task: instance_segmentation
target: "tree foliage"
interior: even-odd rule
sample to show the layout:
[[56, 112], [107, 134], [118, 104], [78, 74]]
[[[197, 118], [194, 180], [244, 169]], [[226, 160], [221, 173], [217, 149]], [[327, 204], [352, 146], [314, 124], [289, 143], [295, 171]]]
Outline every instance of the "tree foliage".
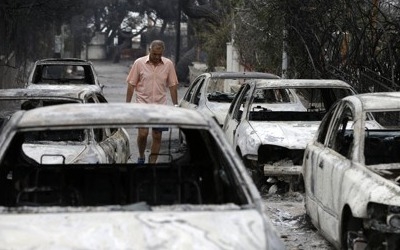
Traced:
[[[222, 0], [209, 3], [213, 10], [214, 14], [210, 15], [205, 15], [201, 18], [199, 14], [191, 20], [193, 28], [195, 31], [196, 45], [207, 54], [207, 62], [209, 70], [213, 70], [217, 66], [226, 66], [226, 46], [232, 37], [232, 18], [231, 14], [234, 8], [234, 6], [230, 0]], [[203, 11], [199, 12], [203, 14], [204, 8], [199, 8]]]
[[399, 25], [398, 20], [399, 3], [395, 1], [373, 0], [357, 0], [353, 1], [335, 0], [269, 0], [248, 0], [235, 14], [236, 25], [235, 36], [235, 42], [240, 52], [242, 62], [251, 69], [272, 71], [276, 73], [280, 71], [280, 61], [282, 57], [283, 43], [287, 42], [286, 50], [289, 56], [289, 78], [340, 78], [352, 83], [363, 92], [368, 87], [384, 86], [388, 90], [387, 86], [397, 87], [395, 83], [400, 79], [398, 67], [399, 59], [398, 47], [399, 41]]
[[[92, 27], [92, 31], [104, 31], [108, 36], [108, 43], [112, 44], [115, 36], [127, 36], [128, 40], [146, 29], [140, 21], [145, 17], [163, 23], [162, 28], [158, 32], [163, 33], [167, 25], [176, 26], [179, 19], [188, 23], [188, 38], [187, 47], [181, 48], [185, 53], [181, 56], [185, 63], [196, 59], [195, 55], [199, 50], [207, 54], [207, 62], [210, 68], [225, 64], [227, 42], [233, 42], [239, 52], [240, 62], [247, 69], [274, 73], [280, 75], [282, 70], [282, 55], [285, 51], [289, 56], [287, 73], [289, 78], [340, 78], [352, 83], [363, 91], [379, 87], [385, 90], [397, 90], [400, 76], [399, 64], [400, 56], [399, 49], [400, 39], [398, 35], [400, 27], [398, 20], [400, 4], [398, 1], [376, 0], [216, 0], [106, 0], [3, 0], [0, 4], [0, 46], [0, 64], [17, 67], [27, 61], [52, 55], [54, 34], [58, 34], [61, 24], [68, 24], [74, 34], [74, 44], [79, 51], [79, 43], [89, 38], [88, 27]], [[121, 32], [121, 24], [125, 21], [126, 25], [137, 31], [137, 33]], [[12, 53], [16, 59], [16, 63], [8, 65], [7, 59]], [[129, 11], [138, 13], [137, 19], [128, 15]], [[142, 27], [139, 31], [134, 27]], [[187, 68], [186, 64], [180, 67]]]
[[[61, 0], [57, 1], [41, 0], [3, 0], [0, 4], [0, 43], [0, 73], [3, 77], [0, 80], [0, 86], [4, 86], [4, 82], [9, 85], [18, 85], [23, 82], [29, 68], [28, 61], [38, 59], [52, 54], [54, 39], [54, 34], [60, 34], [56, 27], [82, 12], [85, 8], [80, 0]], [[11, 74], [18, 80], [11, 80], [10, 71], [17, 71]]]
[[[81, 3], [80, 1], [70, 1], [66, 0], [54, 1], [38, 0], [34, 1], [22, 0], [5, 0], [0, 6], [0, 21], [2, 24], [0, 31], [1, 37], [5, 39], [0, 39], [0, 53], [5, 56], [11, 52], [16, 53], [16, 57], [23, 61], [26, 57], [35, 58], [40, 57], [49, 50], [46, 46], [52, 38], [48, 35], [50, 30], [54, 29], [54, 24], [63, 22], [71, 17], [71, 14], [78, 10]], [[65, 9], [72, 10], [66, 13]]]

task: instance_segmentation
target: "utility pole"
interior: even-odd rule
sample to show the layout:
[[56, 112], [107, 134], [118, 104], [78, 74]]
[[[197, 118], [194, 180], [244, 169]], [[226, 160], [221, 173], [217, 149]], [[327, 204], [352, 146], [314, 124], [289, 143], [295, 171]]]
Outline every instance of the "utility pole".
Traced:
[[178, 0], [178, 13], [176, 22], [175, 26], [176, 34], [176, 43], [175, 60], [175, 65], [178, 63], [180, 55], [180, 44], [181, 38], [180, 40], [181, 32], [181, 2], [182, 1]]
[[282, 73], [281, 77], [285, 79], [287, 78], [288, 61], [287, 48], [287, 40], [288, 32], [286, 28], [284, 28], [283, 33], [283, 37], [282, 54]]

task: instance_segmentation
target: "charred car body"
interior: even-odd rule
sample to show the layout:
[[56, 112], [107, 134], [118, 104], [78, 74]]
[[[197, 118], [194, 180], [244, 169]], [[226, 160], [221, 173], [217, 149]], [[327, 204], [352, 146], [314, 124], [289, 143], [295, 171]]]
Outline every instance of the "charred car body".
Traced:
[[26, 85], [27, 88], [41, 88], [45, 85], [93, 85], [98, 86], [102, 90], [104, 86], [100, 83], [98, 79], [97, 74], [93, 65], [90, 61], [76, 58], [45, 58], [35, 62], [32, 69]]
[[51, 86], [47, 85], [39, 89], [28, 89], [24, 88], [8, 89], [0, 89], [0, 129], [13, 113], [19, 110], [26, 110], [44, 106], [71, 103], [107, 103], [107, 101], [103, 94], [98, 87], [85, 85], [79, 86]]
[[[88, 162], [126, 162], [129, 156], [129, 138], [126, 131], [122, 130], [118, 131], [102, 130], [81, 130], [74, 133], [50, 131], [45, 131], [33, 133], [29, 136], [30, 143], [25, 144], [24, 149], [29, 156], [37, 162], [43, 162], [64, 161], [69, 163]], [[108, 103], [98, 87], [85, 85], [83, 86], [49, 86], [39, 89], [4, 89], [0, 90], [0, 118], [2, 122], [2, 128], [9, 121], [11, 116], [18, 110], [28, 110], [36, 108], [54, 105], [74, 103], [86, 104], [95, 103]]]
[[306, 147], [303, 164], [303, 175], [305, 187], [305, 200], [306, 210], [312, 222], [326, 238], [338, 248], [349, 249], [400, 249], [400, 159], [399, 155], [400, 145], [400, 93], [372, 93], [346, 97], [338, 103], [334, 107], [324, 118], [314, 140]]
[[[6, 133], [0, 134], [0, 223], [1, 233], [0, 244], [16, 248], [21, 247], [39, 248], [143, 249], [284, 249], [282, 243], [273, 226], [263, 211], [263, 202], [240, 160], [227, 143], [221, 129], [213, 119], [194, 111], [163, 105], [113, 103], [109, 104], [69, 104], [44, 107], [15, 113], [5, 127]], [[24, 147], [31, 135], [42, 132], [63, 131], [72, 132], [84, 129], [102, 129], [119, 130], [123, 128], [127, 130], [141, 128], [160, 128], [167, 129], [157, 163], [91, 163], [79, 164], [64, 162], [37, 162], [25, 154]], [[183, 136], [186, 147], [181, 149], [175, 139], [180, 132]], [[19, 237], [13, 237], [17, 230]]]
[[253, 79], [269, 79], [280, 78], [277, 76], [269, 73], [253, 72], [210, 72], [208, 73], [204, 73], [195, 78], [191, 84], [190, 84], [188, 89], [180, 103], [180, 107], [196, 110], [212, 117], [217, 120], [222, 128], [228, 108], [240, 86], [242, 84], [246, 81]]
[[307, 144], [313, 137], [321, 120], [329, 108], [338, 100], [344, 97], [355, 93], [351, 86], [343, 81], [335, 80], [280, 79], [275, 80], [257, 80], [244, 84], [236, 96], [229, 109], [223, 128], [228, 140], [241, 157], [256, 183], [260, 187], [265, 184], [265, 176], [278, 177], [283, 181], [295, 185], [300, 174], [304, 150]]

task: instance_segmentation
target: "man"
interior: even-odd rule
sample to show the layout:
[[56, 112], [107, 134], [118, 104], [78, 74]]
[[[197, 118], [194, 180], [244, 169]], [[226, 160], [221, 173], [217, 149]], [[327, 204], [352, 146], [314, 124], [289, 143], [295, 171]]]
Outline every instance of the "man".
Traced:
[[[127, 87], [126, 102], [130, 103], [134, 92], [136, 89], [136, 103], [144, 103], [167, 104], [166, 92], [167, 94], [167, 88], [169, 88], [170, 93], [173, 104], [177, 107], [177, 91], [178, 81], [173, 62], [162, 56], [165, 48], [164, 42], [160, 40], [155, 40], [151, 42], [148, 55], [137, 59], [134, 63], [127, 77]], [[147, 143], [147, 139], [149, 131], [148, 128], [139, 128], [138, 131], [137, 141], [139, 153], [138, 163], [142, 165], [145, 161], [145, 151]], [[150, 163], [155, 163], [161, 146], [162, 128], [160, 129], [152, 128], [152, 137], [151, 154], [149, 160]]]

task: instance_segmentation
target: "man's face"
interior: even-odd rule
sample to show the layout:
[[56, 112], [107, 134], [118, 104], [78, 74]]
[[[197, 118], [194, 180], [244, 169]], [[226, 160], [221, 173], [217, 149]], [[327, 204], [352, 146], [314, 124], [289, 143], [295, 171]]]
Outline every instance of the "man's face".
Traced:
[[149, 50], [149, 60], [154, 64], [159, 64], [161, 62], [161, 58], [163, 54], [163, 48], [160, 46], [155, 46]]

